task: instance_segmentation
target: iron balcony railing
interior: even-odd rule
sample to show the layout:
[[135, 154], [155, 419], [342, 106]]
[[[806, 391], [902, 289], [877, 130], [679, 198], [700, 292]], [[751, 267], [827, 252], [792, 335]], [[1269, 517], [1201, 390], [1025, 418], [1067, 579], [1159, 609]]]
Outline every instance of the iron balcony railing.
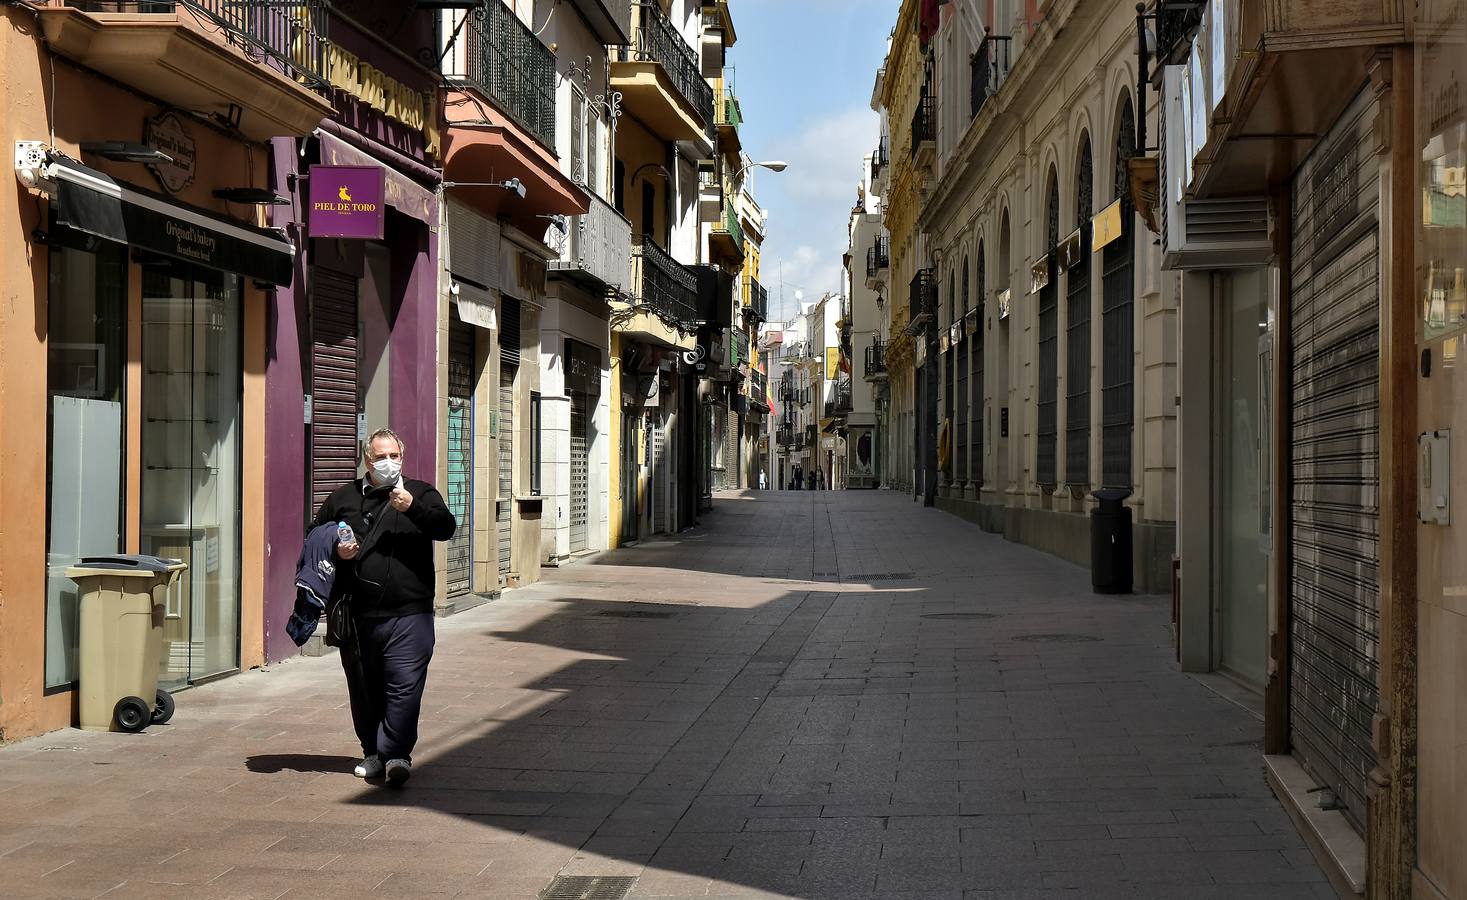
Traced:
[[920, 269], [914, 275], [909, 286], [910, 308], [909, 327], [914, 330], [918, 329], [924, 324], [934, 305], [932, 296], [933, 286], [929, 269]]
[[779, 446], [790, 447], [794, 442], [795, 436], [793, 427], [788, 425], [780, 425], [776, 431], [776, 442]]
[[874, 278], [880, 271], [889, 267], [889, 254], [890, 240], [888, 236], [878, 236], [872, 247], [868, 248], [867, 261], [867, 278]]
[[971, 117], [976, 118], [990, 96], [996, 94], [1008, 74], [1011, 37], [987, 34], [970, 60], [971, 78]]
[[792, 380], [782, 379], [780, 385], [779, 399], [784, 402], [793, 403], [798, 402], [801, 392], [797, 389]]
[[174, 13], [180, 9], [196, 16], [204, 26], [213, 26], [222, 31], [229, 43], [240, 45], [247, 57], [262, 61], [268, 67], [319, 90], [327, 90], [327, 50], [329, 43], [330, 4], [325, 0], [181, 0], [177, 2], [144, 2], [120, 3], [115, 0], [66, 0], [62, 5], [90, 12]]
[[588, 213], [571, 217], [567, 222], [568, 233], [562, 247], [560, 259], [551, 261], [550, 270], [583, 273], [610, 288], [627, 289], [631, 284], [631, 226], [628, 220], [597, 195], [592, 194]]
[[749, 293], [749, 303], [748, 308], [749, 314], [761, 322], [768, 322], [768, 290], [750, 275], [748, 279]]
[[878, 338], [873, 340], [872, 344], [865, 349], [864, 374], [868, 380], [886, 375], [885, 350], [885, 344]]
[[714, 89], [702, 76], [696, 52], [678, 32], [664, 13], [656, 0], [636, 0], [633, 5], [634, 14], [633, 45], [620, 49], [619, 57], [622, 61], [655, 62], [662, 67], [682, 97], [692, 105], [705, 127], [712, 127], [714, 120]]
[[1157, 66], [1185, 64], [1193, 39], [1202, 20], [1206, 0], [1158, 0], [1155, 10], [1156, 20], [1156, 42], [1155, 61]]
[[880, 176], [882, 169], [889, 164], [889, 142], [887, 134], [882, 134], [877, 147], [873, 153], [872, 160], [872, 181], [877, 180]]
[[911, 150], [914, 157], [919, 153], [922, 145], [935, 139], [935, 107], [933, 95], [928, 87], [923, 87], [914, 110], [912, 124]]
[[833, 396], [825, 402], [825, 417], [835, 417], [844, 415], [850, 412], [852, 408], [852, 387], [849, 381], [839, 381]]
[[441, 64], [444, 77], [450, 84], [471, 86], [481, 92], [494, 104], [528, 130], [547, 148], [555, 148], [555, 92], [556, 66], [554, 54], [502, 0], [484, 0], [462, 17], [445, 20], [443, 40], [448, 49]]
[[632, 270], [637, 302], [675, 327], [690, 329], [696, 326], [698, 320], [697, 305], [697, 279], [695, 273], [676, 261], [653, 242], [645, 239], [631, 245]]

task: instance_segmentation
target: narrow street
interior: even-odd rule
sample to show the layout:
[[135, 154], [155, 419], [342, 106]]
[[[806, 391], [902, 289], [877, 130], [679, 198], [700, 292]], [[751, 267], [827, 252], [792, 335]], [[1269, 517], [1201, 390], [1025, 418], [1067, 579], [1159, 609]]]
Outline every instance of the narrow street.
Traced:
[[137, 736], [64, 730], [0, 750], [0, 894], [17, 898], [538, 897], [557, 876], [634, 876], [631, 897], [737, 896], [983, 898], [1325, 898], [1334, 896], [1262, 776], [1259, 721], [1176, 670], [1163, 597], [1091, 595], [1087, 572], [886, 492], [728, 493], [694, 531], [578, 562], [488, 605], [439, 622], [414, 777], [401, 791], [364, 784], [350, 775], [356, 752], [337, 658], [298, 659], [180, 694], [175, 722]]

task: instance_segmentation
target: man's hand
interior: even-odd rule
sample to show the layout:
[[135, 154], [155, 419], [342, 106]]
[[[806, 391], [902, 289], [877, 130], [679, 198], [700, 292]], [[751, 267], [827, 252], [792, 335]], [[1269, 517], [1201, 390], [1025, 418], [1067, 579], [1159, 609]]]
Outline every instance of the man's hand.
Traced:
[[340, 542], [337, 546], [337, 555], [343, 560], [351, 560], [355, 558], [359, 550], [359, 543], [354, 540], [349, 542]]
[[412, 505], [414, 498], [406, 489], [399, 485], [393, 489], [390, 501], [391, 506], [399, 512], [404, 512]]

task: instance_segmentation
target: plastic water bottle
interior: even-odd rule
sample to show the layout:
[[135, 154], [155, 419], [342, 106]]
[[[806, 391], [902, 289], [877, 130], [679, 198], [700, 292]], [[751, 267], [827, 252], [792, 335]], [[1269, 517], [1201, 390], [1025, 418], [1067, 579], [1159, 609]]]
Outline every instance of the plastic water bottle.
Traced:
[[338, 543], [350, 543], [354, 541], [354, 533], [349, 524], [344, 521], [338, 522]]

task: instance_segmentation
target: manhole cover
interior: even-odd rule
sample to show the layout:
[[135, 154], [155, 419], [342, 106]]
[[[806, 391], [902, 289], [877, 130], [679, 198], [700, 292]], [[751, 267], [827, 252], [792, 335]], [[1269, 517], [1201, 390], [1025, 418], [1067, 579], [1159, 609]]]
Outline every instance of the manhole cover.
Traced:
[[1053, 634], [1033, 634], [1016, 636], [1013, 640], [1025, 642], [1044, 643], [1072, 643], [1095, 642], [1103, 639], [1092, 635], [1055, 633]]
[[557, 876], [539, 895], [542, 900], [621, 900], [626, 897], [637, 879], [632, 876]]
[[649, 611], [641, 610], [604, 610], [594, 614], [598, 616], [635, 619], [669, 619], [677, 614], [670, 612]]
[[997, 617], [997, 614], [969, 612], [967, 613], [941, 613], [925, 614], [920, 617], [924, 619], [947, 620], [973, 620], [992, 619]]
[[890, 572], [868, 575], [859, 577], [870, 581], [891, 580], [910, 580], [915, 578], [916, 574], [912, 572]]

